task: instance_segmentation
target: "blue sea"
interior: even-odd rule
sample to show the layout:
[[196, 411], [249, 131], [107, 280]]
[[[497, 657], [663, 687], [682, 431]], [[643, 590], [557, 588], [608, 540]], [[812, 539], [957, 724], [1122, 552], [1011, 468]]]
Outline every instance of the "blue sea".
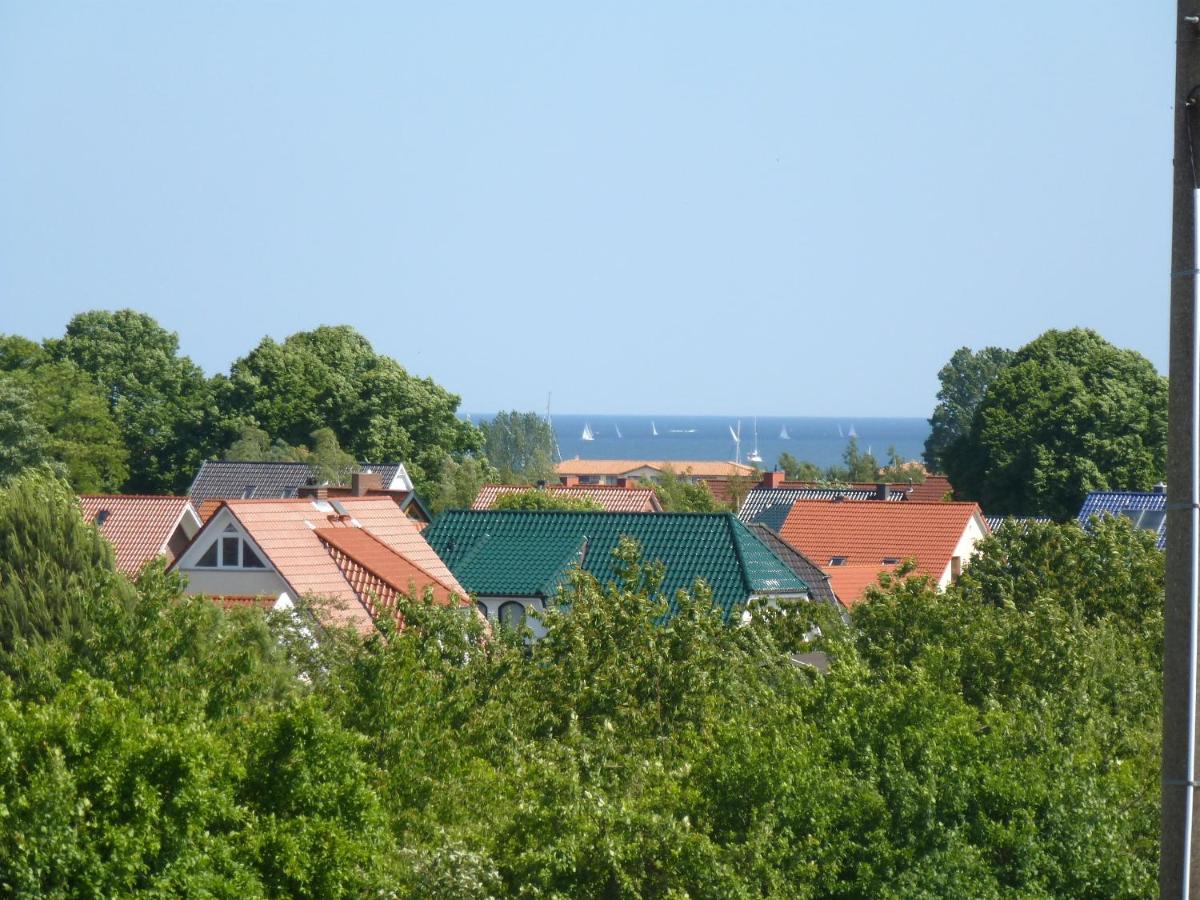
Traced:
[[[562, 458], [596, 459], [607, 458], [633, 459], [732, 460], [736, 448], [729, 429], [738, 430], [738, 418], [725, 416], [663, 416], [553, 414], [553, 422]], [[886, 462], [889, 447], [893, 446], [905, 459], [919, 459], [930, 430], [926, 419], [902, 417], [825, 418], [823, 417], [759, 417], [757, 421], [757, 441], [763, 469], [772, 468], [783, 451], [823, 467], [840, 463], [850, 433], [856, 434], [860, 451], [871, 450], [882, 464]], [[745, 462], [755, 443], [753, 417], [741, 418], [741, 462]], [[477, 424], [489, 418], [491, 414], [472, 414], [471, 419]], [[588, 441], [581, 439], [586, 425], [595, 439]]]

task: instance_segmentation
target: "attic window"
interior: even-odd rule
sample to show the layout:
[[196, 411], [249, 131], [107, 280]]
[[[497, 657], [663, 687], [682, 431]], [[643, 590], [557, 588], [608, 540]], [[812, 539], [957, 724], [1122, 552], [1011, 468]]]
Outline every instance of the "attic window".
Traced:
[[196, 568], [219, 568], [266, 569], [266, 564], [245, 539], [241, 537], [236, 528], [231, 525], [212, 543], [196, 563]]
[[249, 499], [254, 496], [256, 489], [256, 485], [249, 484], [244, 487], [242, 494], [242, 499]]
[[899, 564], [900, 560], [898, 557], [892, 557], [884, 557], [881, 562], [884, 565], [895, 565]]
[[1125, 508], [1120, 511], [1136, 528], [1157, 532], [1160, 528], [1166, 515], [1165, 510], [1157, 510], [1149, 509], [1141, 510], [1130, 508]]
[[830, 559], [829, 566], [844, 566], [847, 562], [847, 556], [835, 556]]
[[102, 509], [97, 512], [94, 520], [94, 524], [99, 527], [104, 525], [111, 513], [110, 510]]

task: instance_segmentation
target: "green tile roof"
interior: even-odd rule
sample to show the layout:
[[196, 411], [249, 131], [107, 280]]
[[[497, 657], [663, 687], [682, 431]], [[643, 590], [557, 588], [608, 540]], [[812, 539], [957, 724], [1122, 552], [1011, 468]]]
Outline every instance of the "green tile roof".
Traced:
[[612, 552], [623, 535], [639, 542], [646, 561], [660, 560], [665, 566], [664, 594], [670, 596], [701, 578], [713, 589], [715, 602], [727, 612], [753, 595], [787, 595], [806, 592], [807, 586], [732, 514], [574, 512], [570, 511], [451, 510], [440, 515], [422, 534], [467, 590], [482, 596], [550, 597], [576, 562], [602, 582], [615, 580]]

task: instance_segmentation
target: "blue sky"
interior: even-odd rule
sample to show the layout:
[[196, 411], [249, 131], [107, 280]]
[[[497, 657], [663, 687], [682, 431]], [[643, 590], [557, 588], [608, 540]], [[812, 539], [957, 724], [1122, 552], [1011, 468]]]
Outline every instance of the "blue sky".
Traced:
[[927, 416], [935, 400], [937, 371], [957, 346], [1020, 345], [1050, 327], [1090, 326], [1166, 369], [1174, 2], [864, 3], [542, 3], [69, 2], [0, 0], [0, 330], [40, 338], [59, 334], [76, 311], [129, 306], [155, 315], [209, 373], [223, 370], [267, 334], [277, 338], [323, 323], [350, 323], [407, 366], [461, 394], [465, 410], [543, 407], [548, 390], [560, 412]]

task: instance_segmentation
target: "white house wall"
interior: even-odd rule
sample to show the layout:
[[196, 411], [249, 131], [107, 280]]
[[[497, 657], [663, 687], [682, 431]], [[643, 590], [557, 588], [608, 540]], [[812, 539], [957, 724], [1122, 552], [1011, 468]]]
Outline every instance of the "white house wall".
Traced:
[[286, 591], [290, 590], [286, 582], [275, 572], [268, 570], [248, 570], [244, 569], [196, 568], [186, 569], [181, 567], [177, 569], [188, 579], [185, 590], [189, 594], [200, 594], [212, 596], [278, 596]]

